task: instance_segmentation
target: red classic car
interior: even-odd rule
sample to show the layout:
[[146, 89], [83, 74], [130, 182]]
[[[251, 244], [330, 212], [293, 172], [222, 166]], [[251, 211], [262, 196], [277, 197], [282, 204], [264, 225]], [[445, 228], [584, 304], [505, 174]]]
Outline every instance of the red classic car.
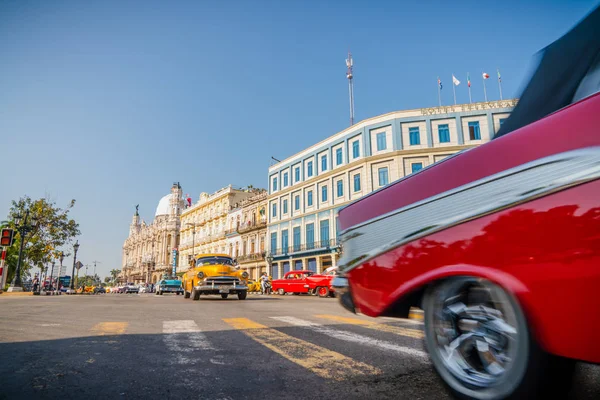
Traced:
[[333, 281], [343, 307], [374, 317], [381, 316], [406, 317], [411, 306], [424, 309], [425, 342], [434, 368], [451, 392], [462, 398], [489, 399], [520, 398], [566, 398], [576, 360], [600, 364], [600, 130], [600, 7], [567, 35], [544, 50], [544, 57], [508, 120], [490, 142], [448, 158], [358, 200], [339, 211], [340, 238], [343, 246], [339, 277]]
[[308, 286], [309, 292], [317, 295], [320, 297], [325, 297], [334, 296], [335, 290], [332, 285], [333, 280], [337, 275], [338, 267], [329, 267], [321, 274], [314, 274], [310, 276], [306, 279], [306, 283]]
[[282, 279], [277, 279], [272, 281], [272, 291], [283, 295], [287, 293], [309, 293], [309, 287], [307, 283], [307, 278], [314, 274], [314, 271], [304, 270], [298, 270], [292, 271], [286, 273]]

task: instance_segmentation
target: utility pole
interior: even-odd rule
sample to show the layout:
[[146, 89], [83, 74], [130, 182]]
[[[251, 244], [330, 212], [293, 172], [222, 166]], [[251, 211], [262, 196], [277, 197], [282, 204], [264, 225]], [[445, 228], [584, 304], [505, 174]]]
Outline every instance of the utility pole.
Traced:
[[96, 264], [98, 263], [102, 263], [99, 261], [93, 260], [95, 261], [91, 261], [94, 263], [94, 281], [96, 277]]

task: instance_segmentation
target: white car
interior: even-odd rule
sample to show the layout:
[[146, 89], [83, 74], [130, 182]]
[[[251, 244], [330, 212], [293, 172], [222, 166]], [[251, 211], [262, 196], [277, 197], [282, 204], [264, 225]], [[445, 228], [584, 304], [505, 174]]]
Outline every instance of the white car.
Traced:
[[139, 293], [148, 293], [149, 291], [149, 289], [148, 288], [144, 286], [140, 286], [139, 291]]

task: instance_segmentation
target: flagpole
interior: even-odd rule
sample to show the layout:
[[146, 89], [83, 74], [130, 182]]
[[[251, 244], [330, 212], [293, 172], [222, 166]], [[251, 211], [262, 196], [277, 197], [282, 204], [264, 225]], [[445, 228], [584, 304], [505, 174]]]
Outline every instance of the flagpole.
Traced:
[[458, 104], [457, 103], [456, 98], [455, 85], [456, 87], [454, 80], [454, 76], [452, 73], [452, 83], [454, 99], [454, 105]]
[[438, 88], [438, 93], [439, 107], [441, 107], [441, 97], [440, 80], [438, 75], [438, 80], [437, 84]]
[[499, 71], [499, 69], [497, 69], [498, 76], [498, 80], [500, 96], [500, 100], [503, 100], [502, 89], [501, 83], [501, 79]]
[[485, 102], [489, 101], [487, 99], [487, 95], [486, 88], [485, 79], [482, 74], [483, 85], [484, 93]]
[[468, 83], [469, 100], [470, 103], [472, 103], [471, 91], [470, 78], [470, 74], [468, 73], [467, 81]]

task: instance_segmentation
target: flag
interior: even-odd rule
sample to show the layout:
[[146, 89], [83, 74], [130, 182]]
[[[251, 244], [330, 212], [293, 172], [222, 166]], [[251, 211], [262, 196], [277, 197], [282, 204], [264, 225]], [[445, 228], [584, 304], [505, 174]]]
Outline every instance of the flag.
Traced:
[[452, 78], [454, 85], [458, 86], [460, 83], [460, 81], [453, 75], [452, 74]]
[[482, 75], [483, 79], [488, 79], [490, 77], [489, 74], [488, 74], [484, 72]]
[[467, 77], [467, 82], [469, 89], [471, 86], [470, 75], [468, 72]]
[[497, 73], [498, 77], [498, 81], [501, 82], [501, 76], [498, 68]]
[[442, 87], [442, 83], [439, 77], [438, 78], [438, 82], [439, 88], [441, 91]]

